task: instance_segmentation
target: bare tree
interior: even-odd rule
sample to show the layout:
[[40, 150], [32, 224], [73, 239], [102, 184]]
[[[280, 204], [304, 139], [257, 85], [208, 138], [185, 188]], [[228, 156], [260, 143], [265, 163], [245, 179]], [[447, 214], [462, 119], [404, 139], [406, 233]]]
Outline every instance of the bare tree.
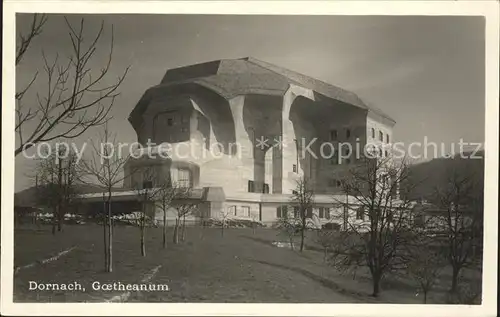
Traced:
[[291, 250], [295, 250], [295, 237], [301, 234], [301, 220], [293, 213], [288, 210], [288, 206], [281, 206], [281, 216], [278, 220], [277, 227], [281, 234], [285, 235], [290, 245]]
[[437, 230], [442, 233], [446, 247], [448, 261], [452, 268], [452, 283], [450, 292], [457, 292], [459, 275], [463, 268], [473, 264], [474, 260], [474, 251], [478, 248], [482, 248], [483, 218], [483, 184], [481, 175], [466, 164], [461, 165], [456, 164], [447, 171], [447, 183], [435, 189], [435, 200], [439, 208], [442, 212], [434, 217], [434, 224]]
[[137, 222], [140, 230], [140, 244], [141, 256], [146, 257], [146, 245], [145, 240], [146, 228], [148, 224], [149, 220], [148, 213], [148, 206], [155, 206], [155, 201], [158, 190], [159, 192], [159, 187], [156, 187], [156, 175], [153, 167], [149, 166], [143, 169], [137, 169], [141, 172], [143, 181], [140, 185], [136, 186], [135, 190], [139, 200], [142, 206]]
[[179, 241], [179, 229], [181, 232], [181, 241], [185, 241], [186, 235], [186, 216], [190, 214], [194, 211], [197, 206], [197, 204], [191, 200], [191, 195], [192, 191], [190, 187], [186, 187], [178, 186], [176, 191], [175, 198], [177, 201], [175, 205], [176, 213], [176, 221], [174, 229], [174, 238], [173, 240], [176, 245]]
[[232, 216], [232, 212], [228, 209], [223, 208], [220, 212], [219, 215], [220, 219], [221, 231], [221, 235], [224, 236], [224, 231], [227, 224], [228, 219]]
[[324, 258], [324, 262], [328, 262], [329, 251], [335, 243], [335, 239], [338, 238], [338, 232], [335, 231], [330, 229], [322, 228], [323, 229], [317, 231], [317, 235], [316, 240], [319, 245], [323, 248]]
[[109, 130], [107, 124], [105, 124], [99, 138], [99, 142], [92, 142], [93, 152], [91, 158], [83, 161], [83, 168], [85, 172], [86, 182], [91, 183], [96, 183], [105, 190], [105, 194], [103, 194], [106, 207], [105, 214], [103, 218], [103, 223], [105, 266], [106, 272], [112, 272], [112, 250], [113, 240], [112, 207], [112, 197], [114, 188], [134, 171], [126, 171], [124, 168], [125, 164], [129, 161], [130, 153], [122, 153], [117, 138], [116, 134], [112, 134]]
[[18, 65], [34, 39], [42, 33], [43, 27], [47, 21], [47, 16], [44, 14], [34, 14], [33, 17], [32, 22], [30, 26], [29, 32], [25, 34], [20, 33], [18, 36], [18, 40], [16, 44], [16, 65]]
[[300, 222], [299, 226], [301, 239], [300, 252], [302, 252], [304, 248], [305, 235], [309, 221], [312, 217], [312, 210], [314, 203], [314, 192], [312, 187], [306, 179], [303, 177], [296, 181], [296, 187], [292, 195], [291, 200], [291, 205], [298, 209], [299, 215], [295, 218]]
[[[402, 268], [405, 260], [402, 250], [405, 240], [410, 238], [411, 218], [409, 195], [405, 193], [399, 194], [399, 186], [408, 176], [408, 168], [404, 160], [400, 163], [396, 163], [389, 157], [372, 157], [360, 158], [356, 165], [350, 169], [349, 175], [342, 183], [342, 190], [352, 202], [337, 199], [337, 203], [343, 205], [349, 215], [353, 209], [357, 216], [354, 220], [348, 217], [348, 230], [342, 234], [332, 253], [332, 263], [338, 267], [350, 267], [367, 266], [371, 274], [373, 285], [373, 296], [378, 296], [380, 291], [380, 283], [386, 273]], [[410, 190], [411, 186], [407, 186], [404, 190]], [[340, 217], [345, 218], [344, 212]]]
[[442, 270], [445, 263], [445, 259], [442, 255], [440, 250], [432, 246], [432, 239], [424, 233], [420, 234], [408, 246], [408, 260], [406, 266], [406, 272], [418, 283], [419, 287], [423, 294], [423, 303], [426, 304], [428, 299], [429, 292], [433, 289], [439, 278]]
[[38, 199], [37, 200], [51, 208], [53, 210], [52, 227], [52, 233], [55, 234], [57, 225], [57, 231], [61, 232], [65, 214], [73, 204], [78, 194], [76, 186], [79, 182], [81, 176], [76, 153], [68, 148], [62, 148], [55, 147], [36, 163], [35, 180]]
[[[114, 38], [112, 27], [109, 52], [104, 64], [97, 73], [92, 71], [92, 64], [104, 32], [104, 23], [102, 23], [98, 32], [87, 43], [84, 39], [85, 24], [82, 18], [78, 26], [74, 26], [65, 18], [66, 25], [68, 32], [68, 39], [72, 49], [70, 56], [62, 62], [57, 54], [52, 62], [41, 52], [44, 61], [43, 70], [47, 87], [41, 91], [36, 92], [36, 103], [27, 105], [23, 102], [27, 93], [37, 79], [39, 72], [33, 74], [31, 81], [23, 88], [16, 92], [16, 122], [15, 129], [17, 136], [18, 145], [15, 151], [15, 156], [40, 142], [48, 142], [60, 138], [72, 139], [79, 136], [90, 128], [104, 124], [109, 118], [109, 113], [118, 94], [118, 90], [127, 75], [129, 67], [111, 84], [108, 74], [112, 63]], [[34, 14], [30, 29], [27, 34], [19, 34], [17, 43], [16, 66], [20, 63], [36, 37], [40, 35], [47, 20], [47, 15]]]
[[167, 213], [172, 204], [177, 192], [177, 187], [169, 182], [164, 183], [159, 185], [159, 189], [156, 193], [156, 198], [155, 202], [156, 206], [162, 210], [163, 214], [163, 218], [162, 243], [162, 247], [165, 249], [167, 245], [167, 238], [166, 240], [167, 232]]
[[467, 283], [459, 283], [455, 292], [449, 293], [446, 299], [447, 303], [452, 304], [457, 304], [476, 305], [481, 304], [482, 298], [481, 299], [482, 291], [482, 282], [478, 280], [474, 280]]

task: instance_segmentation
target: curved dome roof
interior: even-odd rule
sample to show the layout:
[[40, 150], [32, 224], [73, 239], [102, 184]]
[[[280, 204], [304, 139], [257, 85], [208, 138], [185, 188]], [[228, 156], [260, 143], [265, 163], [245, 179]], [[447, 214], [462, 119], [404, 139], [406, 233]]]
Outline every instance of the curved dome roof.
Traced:
[[131, 117], [138, 113], [142, 113], [147, 105], [144, 99], [149, 99], [156, 93], [172, 87], [188, 84], [198, 85], [210, 89], [226, 99], [230, 99], [238, 95], [251, 94], [261, 94], [284, 95], [291, 84], [310, 89], [319, 94], [375, 113], [394, 122], [394, 120], [379, 109], [364, 103], [356, 94], [341, 88], [296, 72], [250, 57], [238, 59], [229, 59], [207, 62], [168, 70], [159, 85], [149, 88], [132, 112]]

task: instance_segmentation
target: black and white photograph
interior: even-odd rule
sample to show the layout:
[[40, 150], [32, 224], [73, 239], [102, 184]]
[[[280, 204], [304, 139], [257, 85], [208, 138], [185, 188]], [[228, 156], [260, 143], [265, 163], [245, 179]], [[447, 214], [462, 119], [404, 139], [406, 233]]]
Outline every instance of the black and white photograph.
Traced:
[[[77, 2], [56, 9], [57, 1], [44, 9], [40, 0], [34, 10], [11, 3], [4, 26], [4, 46], [2, 127], [2, 312], [50, 313], [52, 305], [65, 304], [53, 313], [83, 314], [87, 305], [97, 314], [107, 314], [108, 306], [126, 314], [206, 314], [250, 312], [254, 315], [376, 316], [381, 315], [494, 316], [496, 311], [498, 190], [498, 2], [439, 1], [397, 14], [364, 11], [336, 14], [329, 4], [312, 14], [296, 11], [300, 2], [290, 2], [292, 14], [285, 13], [286, 0], [273, 9], [258, 1], [232, 13], [238, 1], [218, 3], [218, 8], [181, 1], [169, 10], [168, 0], [161, 3], [133, 2], [111, 2], [101, 8]], [[450, 9], [426, 14], [440, 3]], [[390, 13], [390, 3], [373, 1], [371, 9], [385, 4]], [[189, 303], [183, 308], [167, 308], [176, 303]], [[201, 304], [221, 303], [220, 310]], [[129, 303], [146, 305], [129, 311]], [[151, 303], [167, 305], [149, 310]], [[263, 304], [279, 304], [268, 311]], [[121, 305], [92, 306], [103, 302]], [[256, 304], [239, 307], [224, 304]], [[349, 304], [341, 310], [335, 304]]]

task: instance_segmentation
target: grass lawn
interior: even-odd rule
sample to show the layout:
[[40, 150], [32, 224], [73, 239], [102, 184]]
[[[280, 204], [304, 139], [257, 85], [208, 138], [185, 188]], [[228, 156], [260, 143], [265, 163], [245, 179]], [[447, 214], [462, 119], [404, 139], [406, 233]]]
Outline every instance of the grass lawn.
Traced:
[[[370, 298], [371, 284], [366, 271], [361, 270], [354, 281], [351, 276], [342, 275], [333, 268], [323, 263], [323, 253], [311, 248], [301, 253], [288, 249], [275, 247], [271, 243], [278, 240], [285, 241], [274, 230], [259, 228], [254, 235], [251, 229], [226, 229], [223, 237], [219, 228], [188, 228], [186, 242], [176, 245], [172, 244], [170, 235], [167, 250], [161, 249], [161, 228], [147, 228], [147, 257], [140, 256], [139, 228], [120, 226], [115, 228], [113, 248], [113, 273], [104, 273], [102, 227], [95, 225], [67, 225], [62, 232], [52, 236], [49, 226], [17, 228], [15, 232], [15, 267], [21, 267], [14, 276], [14, 300], [18, 302], [99, 302], [115, 299], [127, 291], [95, 291], [91, 286], [94, 281], [102, 282], [139, 283], [149, 275], [150, 283], [169, 285], [169, 292], [131, 292], [118, 300], [133, 302], [204, 302], [345, 303], [372, 302], [399, 303], [421, 303], [421, 297], [415, 296], [416, 288], [406, 281], [389, 281], [378, 299]], [[76, 281], [84, 286], [87, 291], [28, 291], [29, 281], [41, 283], [70, 283]], [[41, 262], [58, 254], [66, 249], [71, 251], [51, 261]], [[440, 302], [438, 291], [434, 300], [431, 295], [430, 301]], [[447, 281], [443, 289], [449, 286]]]

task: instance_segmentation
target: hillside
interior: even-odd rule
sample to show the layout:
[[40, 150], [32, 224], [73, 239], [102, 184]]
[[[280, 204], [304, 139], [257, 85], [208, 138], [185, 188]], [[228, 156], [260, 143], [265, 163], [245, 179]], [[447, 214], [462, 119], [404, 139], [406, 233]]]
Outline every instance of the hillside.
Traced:
[[438, 158], [422, 163], [413, 165], [409, 167], [409, 180], [408, 184], [414, 185], [416, 187], [409, 192], [409, 198], [414, 199], [419, 199], [432, 200], [433, 194], [437, 188], [446, 186], [448, 182], [448, 178], [451, 173], [456, 172], [460, 175], [472, 176], [482, 188], [478, 189], [482, 192], [484, 176], [484, 152], [478, 152], [477, 155], [483, 157], [480, 159], [468, 159], [462, 158], [458, 153], [455, 157], [449, 158]]

